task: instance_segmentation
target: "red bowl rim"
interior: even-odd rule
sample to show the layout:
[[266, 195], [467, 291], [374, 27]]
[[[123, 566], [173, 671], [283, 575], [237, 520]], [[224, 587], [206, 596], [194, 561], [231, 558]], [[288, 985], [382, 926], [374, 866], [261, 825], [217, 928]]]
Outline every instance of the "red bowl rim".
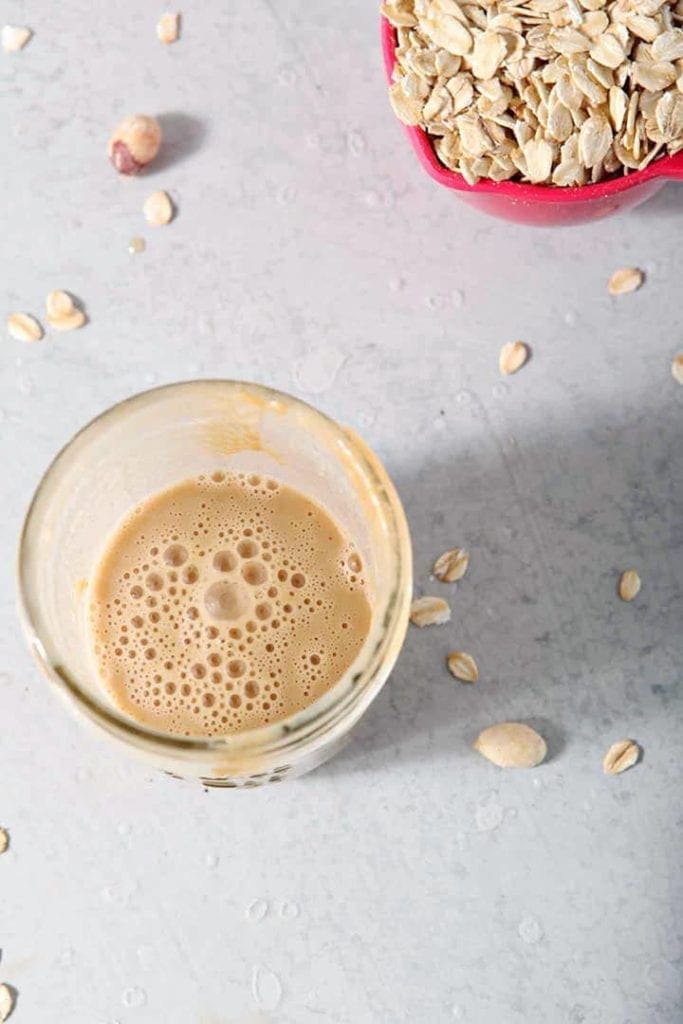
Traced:
[[[461, 175], [444, 167], [437, 158], [433, 145], [425, 131], [421, 128], [402, 125], [422, 165], [431, 177], [448, 188], [479, 194], [493, 194], [524, 202], [545, 203], [568, 203], [610, 197], [659, 178], [666, 179], [683, 178], [683, 151], [675, 155], [658, 158], [645, 168], [626, 175], [587, 185], [563, 187], [559, 186], [535, 185], [511, 181], [498, 182], [482, 179], [475, 185], [469, 185]], [[396, 30], [386, 18], [381, 16], [381, 34], [384, 62], [387, 80], [391, 82], [395, 64]]]

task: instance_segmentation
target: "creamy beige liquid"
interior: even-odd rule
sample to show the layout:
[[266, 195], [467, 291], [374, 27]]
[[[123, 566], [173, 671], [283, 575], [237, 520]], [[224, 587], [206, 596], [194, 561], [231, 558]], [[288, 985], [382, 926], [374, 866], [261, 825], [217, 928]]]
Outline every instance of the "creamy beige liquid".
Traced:
[[357, 655], [370, 629], [371, 609], [361, 558], [330, 516], [308, 497], [269, 477], [219, 472], [186, 480], [152, 496], [128, 514], [109, 539], [90, 582], [88, 610], [90, 633], [99, 675], [118, 707], [135, 721], [178, 735], [211, 736], [244, 730], [281, 720], [316, 700], [339, 679]]

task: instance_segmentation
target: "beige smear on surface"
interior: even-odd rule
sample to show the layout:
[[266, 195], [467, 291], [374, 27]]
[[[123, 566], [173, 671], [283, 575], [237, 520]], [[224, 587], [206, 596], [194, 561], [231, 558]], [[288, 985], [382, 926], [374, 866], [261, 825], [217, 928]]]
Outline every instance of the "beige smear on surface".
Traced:
[[219, 736], [281, 721], [327, 693], [354, 661], [370, 630], [372, 611], [361, 558], [328, 513], [305, 495], [265, 475], [216, 473], [183, 481], [150, 497], [127, 515], [109, 539], [91, 578], [88, 613], [91, 639], [100, 678], [119, 709], [138, 722], [176, 735]]

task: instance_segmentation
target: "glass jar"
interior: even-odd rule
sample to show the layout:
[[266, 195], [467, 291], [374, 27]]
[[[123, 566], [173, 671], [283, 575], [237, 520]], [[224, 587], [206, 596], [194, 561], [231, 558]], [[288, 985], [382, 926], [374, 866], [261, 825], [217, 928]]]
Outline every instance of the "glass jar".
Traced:
[[[117, 404], [82, 429], [55, 458], [38, 486], [24, 523], [19, 550], [19, 593], [22, 622], [34, 657], [59, 692], [97, 726], [162, 770], [218, 787], [253, 786], [306, 772], [334, 755], [387, 679], [405, 637], [411, 594], [411, 547], [404, 513], [395, 489], [378, 459], [351, 430], [342, 428], [326, 416], [293, 397], [254, 384], [213, 380], [184, 382], [147, 391]], [[366, 567], [373, 612], [370, 632], [354, 663], [328, 692], [300, 712], [270, 725], [220, 737], [182, 737], [163, 733], [132, 720], [115, 707], [97, 675], [87, 631], [88, 580], [105, 541], [124, 514], [151, 494], [190, 476], [219, 470], [269, 474], [308, 495], [328, 510], [359, 551]]]

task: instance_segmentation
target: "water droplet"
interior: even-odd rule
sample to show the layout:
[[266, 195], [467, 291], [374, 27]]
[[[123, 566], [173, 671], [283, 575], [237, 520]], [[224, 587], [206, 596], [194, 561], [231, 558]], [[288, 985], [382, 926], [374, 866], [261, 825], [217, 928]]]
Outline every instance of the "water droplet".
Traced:
[[155, 953], [153, 947], [148, 945], [141, 945], [136, 951], [136, 955], [140, 966], [146, 969], [150, 969], [154, 966], [155, 960]]
[[126, 822], [120, 822], [117, 827], [117, 831], [120, 836], [123, 837], [130, 835], [132, 828], [130, 824]]
[[282, 996], [282, 986], [278, 975], [267, 967], [257, 965], [252, 968], [252, 994], [256, 1003], [261, 1009], [272, 1012], [279, 1006]]
[[299, 915], [299, 907], [297, 903], [293, 901], [283, 901], [278, 907], [279, 916], [284, 919], [296, 919]]
[[30, 395], [33, 390], [33, 384], [30, 378], [25, 376], [21, 375], [18, 381], [18, 388], [21, 394], [26, 395]]
[[492, 391], [492, 395], [496, 398], [501, 399], [507, 396], [509, 392], [509, 386], [502, 382], [498, 382], [493, 386]]
[[456, 393], [455, 400], [460, 404], [471, 404], [474, 400], [474, 396], [472, 392], [466, 389], [462, 389]]
[[451, 294], [452, 304], [454, 308], [459, 309], [463, 307], [465, 303], [465, 296], [463, 292], [459, 289], [455, 289]]
[[522, 919], [518, 927], [518, 934], [523, 941], [528, 944], [534, 944], [540, 941], [543, 935], [541, 926], [537, 919], [529, 915]]
[[294, 202], [297, 197], [297, 191], [292, 185], [283, 185], [278, 191], [276, 195], [276, 201], [281, 205], [288, 205]]
[[211, 852], [206, 855], [205, 859], [205, 863], [207, 867], [211, 869], [215, 869], [218, 865], [220, 860], [219, 855], [213, 852]]
[[451, 1015], [453, 1019], [458, 1020], [464, 1020], [464, 1012], [461, 1006], [454, 1004], [451, 1008]]
[[403, 291], [406, 285], [405, 279], [399, 276], [389, 279], [389, 287], [392, 292], [397, 293]]
[[367, 208], [376, 210], [383, 209], [388, 209], [392, 208], [395, 202], [395, 197], [393, 191], [387, 186], [382, 188], [365, 190], [361, 195], [362, 201]]
[[145, 251], [146, 247], [146, 242], [144, 238], [139, 236], [133, 236], [128, 243], [128, 252], [131, 254], [139, 254]]
[[328, 390], [332, 387], [339, 371], [346, 360], [345, 354], [333, 345], [319, 345], [309, 351], [304, 357], [296, 373], [296, 380], [299, 387], [306, 393], [318, 394]]
[[210, 316], [203, 315], [198, 318], [197, 324], [199, 332], [202, 336], [212, 336], [215, 332], [215, 325], [212, 317]]
[[480, 805], [476, 808], [475, 815], [476, 824], [479, 831], [490, 831], [500, 826], [504, 819], [504, 809], [501, 805], [494, 801], [489, 801], [488, 803]]
[[678, 971], [674, 965], [664, 960], [659, 960], [647, 966], [646, 971], [646, 978], [649, 984], [659, 992], [663, 994], [674, 992], [678, 990], [680, 983], [680, 976]]
[[280, 84], [289, 86], [295, 83], [297, 79], [297, 73], [294, 65], [283, 65], [279, 70], [277, 74], [277, 79]]
[[564, 323], [569, 326], [575, 325], [577, 317], [575, 311], [570, 309], [565, 312], [563, 316]]
[[262, 921], [265, 917], [268, 911], [268, 903], [260, 898], [257, 898], [250, 903], [246, 908], [245, 913], [247, 920], [258, 922]]
[[448, 304], [448, 297], [442, 294], [435, 294], [426, 297], [424, 301], [426, 306], [431, 310], [440, 310], [445, 308]]
[[346, 151], [346, 140], [344, 135], [337, 133], [335, 129], [331, 127], [329, 129], [316, 132], [311, 132], [306, 135], [306, 142], [309, 147], [321, 153], [326, 156], [340, 156]]
[[348, 132], [347, 139], [347, 143], [349, 151], [353, 156], [358, 156], [364, 153], [366, 149], [366, 141], [363, 133], [359, 130], [352, 130]]
[[127, 882], [119, 882], [102, 888], [101, 895], [104, 902], [121, 906], [128, 906], [137, 887], [135, 884], [131, 884]]
[[518, 812], [516, 808], [513, 807], [506, 810], [505, 815], [507, 818], [512, 819], [517, 818]]
[[152, 385], [158, 381], [158, 376], [155, 372], [152, 371], [145, 373], [144, 378], [145, 383]]
[[145, 1006], [147, 1002], [147, 995], [144, 989], [137, 987], [132, 987], [124, 990], [122, 994], [122, 1002], [124, 1006], [132, 1008], [137, 1008]]
[[72, 966], [75, 960], [75, 950], [71, 947], [67, 947], [58, 954], [58, 964], [63, 967], [68, 967]]

